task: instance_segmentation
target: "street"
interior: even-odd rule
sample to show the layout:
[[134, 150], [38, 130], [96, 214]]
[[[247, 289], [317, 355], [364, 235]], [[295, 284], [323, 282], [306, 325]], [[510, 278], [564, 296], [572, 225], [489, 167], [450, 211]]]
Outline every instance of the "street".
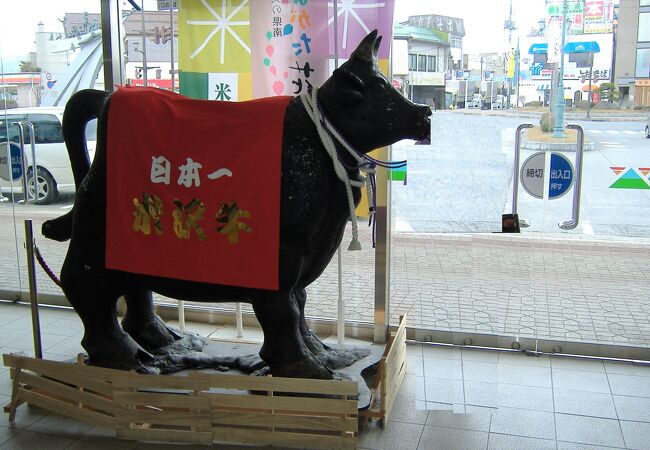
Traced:
[[[531, 225], [519, 237], [491, 233], [501, 231], [501, 214], [511, 211], [515, 128], [521, 123], [537, 123], [532, 119], [437, 111], [432, 117], [432, 145], [414, 145], [413, 141], [403, 141], [393, 146], [393, 159], [408, 159], [408, 183], [393, 182], [393, 247], [391, 253], [391, 321], [395, 322], [400, 314], [409, 313], [410, 325], [425, 329], [456, 330], [569, 340], [598, 340], [604, 342], [645, 343], [645, 334], [638, 326], [646, 326], [646, 285], [637, 278], [645, 276], [648, 244], [641, 239], [650, 237], [650, 220], [647, 216], [648, 190], [609, 189], [618, 177], [610, 167], [645, 168], [649, 164], [642, 122], [577, 122], [585, 128], [587, 138], [596, 143], [596, 149], [585, 154], [581, 222], [574, 231], [560, 230], [556, 223], [570, 219], [573, 189], [558, 200], [537, 200], [519, 188], [518, 212]], [[72, 197], [63, 197], [49, 206], [0, 202], [0, 295], [10, 299], [15, 291], [28, 291], [23, 219], [33, 219], [36, 242], [53, 271], [58, 274], [69, 244], [44, 239], [40, 233], [41, 222], [64, 213], [72, 206]], [[360, 226], [362, 252], [343, 252], [343, 287], [346, 319], [372, 322], [374, 299], [374, 261], [369, 228]], [[335, 257], [319, 279], [308, 287], [308, 317], [336, 317], [338, 292], [337, 262]], [[62, 291], [38, 268], [38, 293], [60, 295]], [[552, 293], [566, 291], [566, 277], [573, 279], [569, 305]], [[522, 150], [521, 162], [533, 153]], [[233, 305], [219, 304], [219, 308], [229, 308]], [[156, 301], [170, 301], [156, 295]], [[612, 322], [621, 327], [610, 330]], [[566, 154], [573, 161], [575, 152]]]
[[[436, 112], [432, 117], [432, 146], [413, 145], [413, 141], [403, 141], [393, 146], [393, 160], [408, 159], [408, 182], [406, 186], [395, 181], [392, 189], [395, 224], [395, 230], [405, 232], [492, 232], [501, 230], [501, 214], [511, 210], [515, 131], [520, 123], [538, 124], [539, 119], [482, 115], [467, 115], [456, 112]], [[583, 127], [587, 139], [597, 144], [595, 150], [584, 153], [580, 224], [574, 231], [560, 230], [556, 223], [571, 219], [574, 188], [562, 197], [554, 200], [541, 200], [533, 198], [520, 186], [519, 191], [518, 212], [521, 218], [526, 219], [531, 225], [522, 232], [564, 233], [581, 234], [603, 237], [650, 237], [650, 219], [645, 212], [650, 196], [649, 190], [609, 188], [619, 178], [610, 167], [643, 168], [650, 165], [650, 141], [644, 138], [644, 122], [600, 122], [568, 120]], [[535, 151], [521, 150], [521, 163]], [[575, 152], [564, 153], [575, 164]]]

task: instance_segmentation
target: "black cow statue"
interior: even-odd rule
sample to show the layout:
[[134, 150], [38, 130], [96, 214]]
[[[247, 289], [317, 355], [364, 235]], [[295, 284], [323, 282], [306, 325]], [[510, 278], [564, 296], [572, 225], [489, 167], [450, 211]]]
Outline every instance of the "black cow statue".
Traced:
[[[243, 301], [251, 303], [264, 333], [264, 342], [259, 355], [273, 376], [332, 379], [337, 351], [321, 343], [310, 331], [305, 320], [306, 287], [321, 275], [339, 246], [351, 214], [345, 184], [336, 176], [331, 157], [327, 153], [300, 97], [291, 99], [286, 110], [282, 139], [279, 241], [279, 277], [277, 290], [270, 290], [221, 285], [106, 269], [106, 255], [107, 185], [114, 181], [107, 178], [107, 119], [111, 106], [111, 93], [86, 89], [73, 95], [65, 110], [63, 128], [77, 187], [74, 207], [68, 214], [43, 224], [43, 235], [59, 241], [71, 239], [61, 275], [63, 291], [83, 322], [85, 329], [82, 344], [88, 354], [90, 364], [107, 367], [144, 370], [159, 367], [152, 352], [179, 339], [179, 334], [169, 328], [154, 314], [151, 291], [179, 299], [207, 302]], [[430, 134], [430, 107], [412, 103], [394, 89], [378, 67], [377, 53], [381, 40], [376, 30], [365, 37], [348, 61], [335, 71], [316, 93], [320, 114], [355, 148], [363, 154], [406, 138], [422, 140]], [[87, 155], [84, 137], [85, 123], [98, 117], [98, 141], [92, 166]], [[351, 180], [359, 180], [358, 162], [337, 141], [336, 150]], [[116, 315], [116, 301], [121, 295], [126, 299], [127, 312], [120, 326]], [[204, 255], [204, 261], [217, 271], [222, 262], [217, 255]], [[354, 205], [358, 204], [361, 196], [360, 187], [352, 186]]]

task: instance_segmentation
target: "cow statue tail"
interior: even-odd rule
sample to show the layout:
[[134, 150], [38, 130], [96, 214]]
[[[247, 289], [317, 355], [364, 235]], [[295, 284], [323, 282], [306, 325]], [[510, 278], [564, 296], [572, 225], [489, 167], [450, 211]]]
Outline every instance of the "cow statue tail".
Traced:
[[[66, 105], [63, 117], [63, 135], [68, 152], [76, 188], [77, 191], [90, 168], [90, 164], [85, 137], [85, 126], [91, 120], [97, 118], [109, 96], [109, 92], [88, 89], [79, 91], [72, 96]], [[44, 222], [41, 233], [46, 237], [61, 242], [70, 239], [72, 231], [73, 208], [63, 216]]]

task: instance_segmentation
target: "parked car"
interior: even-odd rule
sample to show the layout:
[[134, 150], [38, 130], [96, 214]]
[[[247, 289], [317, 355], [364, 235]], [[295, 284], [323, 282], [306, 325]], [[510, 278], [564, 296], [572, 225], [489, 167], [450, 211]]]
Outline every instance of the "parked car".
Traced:
[[[73, 176], [67, 151], [63, 138], [62, 128], [63, 112], [63, 107], [37, 107], [33, 108], [18, 108], [0, 112], [0, 143], [8, 141], [19, 144], [19, 129], [13, 122], [31, 122], [34, 127], [36, 166], [36, 180], [38, 184], [38, 195], [37, 204], [47, 204], [56, 200], [60, 192], [74, 192], [75, 188]], [[30, 134], [28, 126], [24, 126], [25, 155], [27, 162], [27, 184], [28, 198], [33, 200], [36, 194], [36, 190], [34, 182]], [[90, 159], [94, 156], [96, 136], [96, 120], [89, 123], [86, 130]], [[0, 190], [4, 193], [14, 192], [22, 194], [22, 180], [17, 180], [12, 183], [0, 178]]]
[[645, 137], [648, 138], [650, 138], [650, 115], [648, 115], [646, 119], [645, 133]]

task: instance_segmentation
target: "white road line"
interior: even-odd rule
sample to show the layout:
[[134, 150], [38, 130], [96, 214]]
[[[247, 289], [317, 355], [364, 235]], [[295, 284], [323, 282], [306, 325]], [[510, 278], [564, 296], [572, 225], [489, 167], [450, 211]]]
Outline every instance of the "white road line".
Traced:
[[625, 130], [624, 129], [623, 133], [631, 135], [634, 135], [643, 134], [644, 132], [640, 130], [639, 131]]
[[403, 232], [413, 232], [414, 230], [406, 220], [400, 218], [396, 218], [395, 221], [394, 227], [394, 231]]
[[603, 130], [608, 134], [619, 134], [619, 131], [617, 130]]
[[604, 132], [601, 130], [588, 130], [587, 133], [600, 134]]
[[582, 226], [583, 234], [588, 235], [593, 235], [595, 234], [592, 227], [589, 223], [583, 223]]

